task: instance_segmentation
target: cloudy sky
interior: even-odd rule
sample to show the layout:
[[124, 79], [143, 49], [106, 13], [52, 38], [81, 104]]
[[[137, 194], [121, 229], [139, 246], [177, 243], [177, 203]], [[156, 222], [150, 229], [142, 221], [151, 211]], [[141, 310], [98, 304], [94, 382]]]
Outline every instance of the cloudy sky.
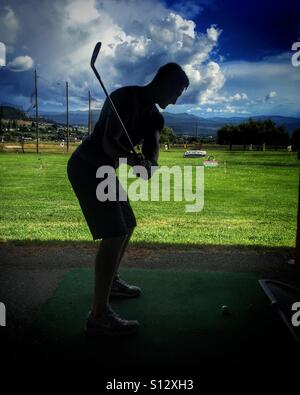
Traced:
[[26, 110], [30, 108], [34, 86], [34, 69], [37, 69], [40, 110], [51, 112], [64, 111], [65, 102], [64, 93], [65, 80], [70, 84], [70, 110], [86, 110], [89, 89], [92, 95], [94, 108], [101, 108], [104, 97], [89, 66], [90, 57], [95, 43], [101, 40], [103, 44], [97, 64], [107, 89], [111, 91], [123, 85], [143, 85], [150, 81], [159, 67], [168, 62], [177, 62], [184, 68], [190, 79], [190, 86], [174, 106], [167, 106], [168, 112], [186, 112], [204, 117], [227, 116], [276, 115], [300, 116], [300, 67], [294, 67], [291, 62], [293, 42], [300, 41], [300, 2], [295, 0], [254, 0], [250, 1], [230, 0], [51, 0], [0, 0], [0, 41], [6, 46], [0, 45], [0, 67], [6, 52], [6, 66], [0, 68], [0, 103], [19, 105]]

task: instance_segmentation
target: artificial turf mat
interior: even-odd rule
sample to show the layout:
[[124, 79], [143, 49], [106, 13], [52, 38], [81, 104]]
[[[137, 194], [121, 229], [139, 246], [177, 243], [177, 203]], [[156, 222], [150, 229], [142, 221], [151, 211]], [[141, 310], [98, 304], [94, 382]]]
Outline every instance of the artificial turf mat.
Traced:
[[[38, 312], [34, 325], [31, 347], [28, 351], [32, 358], [51, 359], [58, 361], [77, 361], [82, 365], [89, 360], [108, 366], [129, 368], [134, 367], [178, 367], [241, 364], [262, 359], [273, 361], [274, 355], [284, 352], [286, 356], [294, 346], [293, 340], [273, 309], [260, 287], [255, 275], [246, 273], [203, 272], [179, 272], [160, 270], [126, 269], [121, 270], [122, 277], [129, 282], [139, 284], [143, 290], [142, 298], [127, 300], [114, 300], [112, 304], [115, 311], [129, 319], [139, 319], [141, 326], [139, 334], [129, 337], [92, 340], [85, 337], [83, 330], [86, 316], [90, 307], [93, 287], [93, 271], [85, 268], [73, 270], [66, 274], [53, 296]], [[230, 315], [223, 315], [220, 308], [223, 304], [229, 306]]]

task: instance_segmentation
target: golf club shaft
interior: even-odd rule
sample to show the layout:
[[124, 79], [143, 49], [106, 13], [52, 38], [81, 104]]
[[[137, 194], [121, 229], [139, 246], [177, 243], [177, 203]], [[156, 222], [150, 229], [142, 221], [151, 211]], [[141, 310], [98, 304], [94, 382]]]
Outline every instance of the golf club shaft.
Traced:
[[96, 68], [95, 67], [95, 63], [96, 59], [101, 47], [101, 42], [98, 42], [95, 47], [91, 60], [91, 66], [95, 74], [95, 75], [99, 82], [106, 96], [107, 100], [108, 100], [113, 111], [119, 121], [120, 124], [127, 137], [130, 144], [132, 150], [135, 155], [138, 156], [137, 152], [135, 150], [134, 146], [125, 126], [115, 106], [106, 89]]

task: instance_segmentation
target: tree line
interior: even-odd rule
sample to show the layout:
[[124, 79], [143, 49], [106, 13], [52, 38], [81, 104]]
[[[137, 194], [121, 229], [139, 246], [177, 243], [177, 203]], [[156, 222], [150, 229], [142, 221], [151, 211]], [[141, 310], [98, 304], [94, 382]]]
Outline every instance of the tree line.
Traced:
[[[230, 149], [235, 145], [243, 145], [245, 150], [246, 145], [251, 145], [261, 146], [264, 144], [276, 147], [291, 145], [293, 150], [300, 150], [300, 128], [296, 129], [290, 137], [283, 124], [278, 127], [271, 119], [263, 120], [254, 120], [250, 119], [237, 125], [229, 124], [224, 125], [217, 133], [217, 143], [221, 145], [229, 145]], [[10, 135], [10, 129], [16, 129], [17, 125], [15, 120], [23, 119], [28, 120], [26, 114], [18, 109], [12, 108], [8, 106], [0, 106], [0, 132], [3, 132], [3, 127], [9, 129], [3, 136], [6, 140], [17, 136]], [[176, 135], [171, 127], [165, 126], [162, 131], [160, 137], [160, 143], [167, 143], [186, 142], [190, 143], [199, 142], [198, 138], [191, 136], [189, 138]], [[65, 134], [61, 131], [55, 130], [57, 127], [54, 123], [52, 126], [52, 133], [46, 135], [52, 139], [63, 139]], [[25, 137], [31, 137], [32, 128], [36, 126], [32, 123], [31, 128], [27, 126], [19, 126], [19, 134]], [[5, 125], [3, 118], [8, 120]], [[83, 132], [78, 137], [83, 138]]]
[[[217, 133], [217, 144], [224, 145], [229, 145], [231, 151], [233, 145], [243, 145], [245, 150], [247, 145], [262, 146], [263, 144], [275, 147], [276, 150], [279, 147], [291, 145], [293, 150], [300, 150], [300, 128], [295, 129], [291, 137], [286, 130], [284, 125], [277, 126], [271, 119], [263, 120], [253, 120], [251, 117], [250, 119], [237, 125], [229, 124], [224, 125]], [[161, 133], [160, 142], [174, 143], [179, 141], [180, 137], [175, 134], [172, 129], [166, 126]], [[187, 142], [191, 143], [194, 142], [198, 142], [196, 137], [190, 137]]]
[[227, 144], [232, 150], [232, 145], [243, 145], [245, 147], [250, 144], [259, 146], [263, 144], [275, 146], [275, 148], [279, 146], [285, 146], [291, 144], [291, 139], [284, 126], [283, 125], [277, 126], [271, 119], [263, 120], [254, 120], [250, 118], [249, 120], [237, 125], [227, 124], [217, 131], [217, 143], [222, 145]]

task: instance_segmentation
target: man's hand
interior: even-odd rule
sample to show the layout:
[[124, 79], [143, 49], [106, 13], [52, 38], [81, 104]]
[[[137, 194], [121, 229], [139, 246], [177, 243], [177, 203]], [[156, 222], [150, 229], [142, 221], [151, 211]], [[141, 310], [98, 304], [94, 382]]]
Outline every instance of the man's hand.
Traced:
[[[132, 165], [133, 167], [133, 173], [139, 177], [141, 177], [145, 179], [150, 179], [154, 171], [154, 166], [158, 166], [157, 162], [152, 162], [148, 160], [144, 157], [144, 155], [139, 153], [134, 164]], [[145, 173], [144, 169], [145, 171], [146, 169], [146, 175]]]
[[145, 159], [144, 155], [140, 153], [136, 154], [134, 153], [130, 153], [130, 154], [127, 158], [127, 163], [131, 166], [144, 166]]

